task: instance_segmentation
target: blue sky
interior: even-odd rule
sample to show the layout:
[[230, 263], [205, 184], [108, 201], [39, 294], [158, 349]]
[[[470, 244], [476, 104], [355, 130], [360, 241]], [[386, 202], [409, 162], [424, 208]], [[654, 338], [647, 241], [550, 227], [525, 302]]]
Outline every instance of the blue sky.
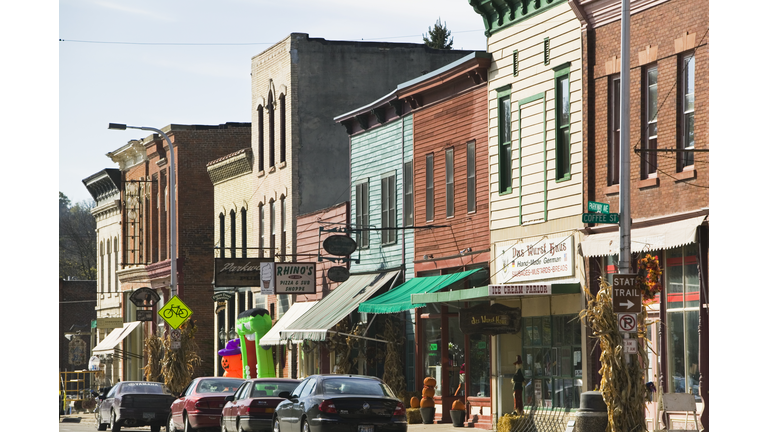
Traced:
[[129, 140], [149, 135], [140, 131], [110, 131], [106, 126], [111, 122], [160, 128], [169, 124], [219, 124], [227, 122], [250, 122], [250, 59], [294, 31], [331, 40], [361, 40], [422, 43], [422, 35], [440, 18], [452, 32], [454, 48], [486, 50], [486, 41], [482, 19], [465, 0], [392, 0], [385, 2], [363, 2], [346, 0], [298, 1], [229, 0], [205, 1], [176, 1], [61, 0], [59, 4], [58, 41], [59, 91], [59, 189], [74, 203], [91, 198], [80, 180], [103, 169], [117, 166], [104, 154], [122, 146]]

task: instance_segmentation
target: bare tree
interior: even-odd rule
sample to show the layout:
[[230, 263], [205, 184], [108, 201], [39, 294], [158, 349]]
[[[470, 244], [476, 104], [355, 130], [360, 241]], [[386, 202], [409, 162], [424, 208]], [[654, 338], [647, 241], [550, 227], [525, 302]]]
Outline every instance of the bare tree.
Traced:
[[68, 197], [60, 192], [59, 197], [59, 276], [65, 279], [70, 277], [81, 280], [96, 280], [97, 272], [97, 253], [96, 224], [95, 219], [91, 213], [91, 209], [95, 206], [95, 202], [87, 200], [72, 206]]

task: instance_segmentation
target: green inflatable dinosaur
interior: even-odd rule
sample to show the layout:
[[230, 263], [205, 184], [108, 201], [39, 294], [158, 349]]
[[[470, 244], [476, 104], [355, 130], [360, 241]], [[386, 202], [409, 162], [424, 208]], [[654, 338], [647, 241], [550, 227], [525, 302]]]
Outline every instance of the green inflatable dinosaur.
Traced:
[[[267, 310], [262, 308], [253, 308], [245, 311], [239, 314], [236, 323], [236, 332], [240, 338], [241, 342], [242, 361], [243, 369], [243, 378], [248, 379], [256, 377], [260, 378], [271, 378], [276, 376], [271, 347], [267, 349], [262, 348], [259, 344], [260, 339], [272, 328], [272, 320]], [[252, 372], [255, 368], [257, 372], [255, 377]]]

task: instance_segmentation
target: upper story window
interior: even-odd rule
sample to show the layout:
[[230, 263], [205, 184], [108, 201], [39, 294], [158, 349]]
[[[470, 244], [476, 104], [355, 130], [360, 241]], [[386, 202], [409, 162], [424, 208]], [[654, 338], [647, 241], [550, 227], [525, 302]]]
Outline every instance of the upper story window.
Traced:
[[219, 257], [224, 259], [225, 253], [225, 216], [222, 212], [219, 215]]
[[426, 157], [426, 200], [425, 204], [426, 208], [426, 221], [434, 221], [434, 155], [429, 153]]
[[270, 212], [269, 216], [270, 222], [270, 243], [271, 255], [274, 259], [276, 250], [275, 251], [276, 243], [276, 214], [275, 203], [273, 199], [270, 203]]
[[414, 226], [414, 208], [413, 185], [413, 161], [409, 161], [404, 164], [404, 226]]
[[[691, 150], [694, 149], [694, 113], [695, 99], [694, 95], [695, 85], [695, 58], [693, 54], [682, 56], [679, 77], [680, 99], [680, 134], [679, 149]], [[679, 170], [694, 164], [694, 152], [681, 152], [678, 161]]]
[[512, 192], [512, 178], [511, 159], [512, 155], [511, 148], [511, 103], [510, 98], [511, 88], [507, 87], [503, 90], [497, 90], [498, 102], [498, 128], [499, 150], [499, 171], [498, 178], [500, 194]]
[[370, 232], [364, 229], [369, 227], [370, 220], [369, 215], [369, 186], [367, 180], [355, 185], [355, 228], [359, 230], [356, 233], [356, 241], [359, 248], [368, 248], [370, 244], [369, 242]]
[[446, 217], [454, 217], [454, 149], [450, 148], [445, 150], [445, 170], [446, 192]]
[[[381, 227], [386, 228], [397, 227], [396, 212], [396, 178], [394, 174], [381, 178]], [[386, 245], [396, 243], [397, 239], [397, 230], [381, 230], [382, 244]]]
[[281, 94], [279, 97], [279, 112], [280, 134], [280, 161], [281, 163], [286, 161], [286, 101], [285, 94]]
[[565, 67], [555, 71], [556, 122], [556, 131], [555, 142], [556, 150], [555, 154], [556, 162], [556, 180], [570, 180], [570, 88], [569, 79], [570, 67]]
[[240, 212], [241, 220], [241, 255], [243, 258], [247, 257], [247, 249], [248, 245], [247, 240], [247, 210], [243, 207]]
[[281, 240], [280, 245], [281, 254], [280, 261], [285, 261], [285, 255], [287, 252], [287, 235], [286, 212], [286, 201], [285, 196], [281, 196], [280, 201], [280, 205], [281, 209], [280, 220]]
[[621, 100], [620, 102], [621, 90], [619, 74], [609, 77], [608, 102], [608, 169], [607, 182], [608, 186], [619, 184], [620, 176], [620, 128]]
[[265, 223], [264, 204], [260, 203], [258, 207], [259, 219], [259, 257], [264, 257], [265, 237]]
[[657, 153], [652, 150], [657, 150], [657, 139], [658, 127], [657, 123], [658, 105], [658, 69], [657, 65], [650, 65], [645, 68], [643, 79], [643, 121], [645, 128], [643, 135], [643, 148], [648, 151], [642, 153], [641, 162], [641, 179], [646, 179], [656, 173], [657, 167]]
[[270, 92], [268, 96], [267, 108], [269, 120], [268, 127], [269, 153], [269, 167], [275, 166], [275, 122], [274, 101], [272, 92]]
[[470, 213], [476, 211], [476, 144], [474, 140], [467, 142], [466, 150], [467, 170], [467, 212]]
[[265, 168], [264, 163], [264, 111], [262, 106], [258, 106], [257, 108], [258, 148], [258, 171], [264, 171]]
[[234, 210], [230, 210], [230, 230], [231, 228], [230, 237], [230, 257], [236, 257], [236, 214]]

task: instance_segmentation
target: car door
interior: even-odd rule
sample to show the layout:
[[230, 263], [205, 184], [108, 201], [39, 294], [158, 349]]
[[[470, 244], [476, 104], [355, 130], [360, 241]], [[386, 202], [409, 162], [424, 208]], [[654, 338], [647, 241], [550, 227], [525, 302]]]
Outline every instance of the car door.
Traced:
[[306, 385], [310, 378], [307, 378], [300, 383], [294, 390], [289, 397], [289, 398], [281, 402], [276, 409], [275, 416], [280, 422], [281, 428], [281, 432], [296, 432], [296, 427], [295, 425], [297, 421], [293, 410], [293, 406], [302, 390]]
[[235, 400], [238, 396], [248, 384], [248, 382], [243, 382], [235, 392], [233, 395], [233, 400], [226, 403], [222, 410], [222, 424], [229, 430], [234, 427], [232, 425], [234, 424], [232, 419], [234, 415], [234, 406]]
[[179, 397], [172, 403], [171, 408], [171, 415], [174, 423], [174, 427], [178, 429], [183, 428], [183, 413], [188, 397], [197, 384], [197, 380], [193, 380], [181, 393]]
[[237, 419], [242, 417], [248, 415], [248, 400], [253, 384], [251, 381], [247, 381], [235, 395], [235, 399], [233, 402], [233, 411], [231, 419], [232, 428], [227, 430], [237, 430]]
[[106, 423], [110, 422], [110, 416], [112, 407], [114, 404], [114, 399], [117, 392], [121, 386], [120, 382], [108, 392], [105, 398], [100, 405], [100, 413], [102, 421]]
[[313, 394], [315, 388], [317, 383], [317, 377], [310, 377], [298, 396], [298, 398], [292, 407], [292, 412], [295, 419], [294, 428], [295, 426], [294, 432], [301, 432], [301, 421], [305, 414], [308, 408], [308, 404], [309, 396]]

